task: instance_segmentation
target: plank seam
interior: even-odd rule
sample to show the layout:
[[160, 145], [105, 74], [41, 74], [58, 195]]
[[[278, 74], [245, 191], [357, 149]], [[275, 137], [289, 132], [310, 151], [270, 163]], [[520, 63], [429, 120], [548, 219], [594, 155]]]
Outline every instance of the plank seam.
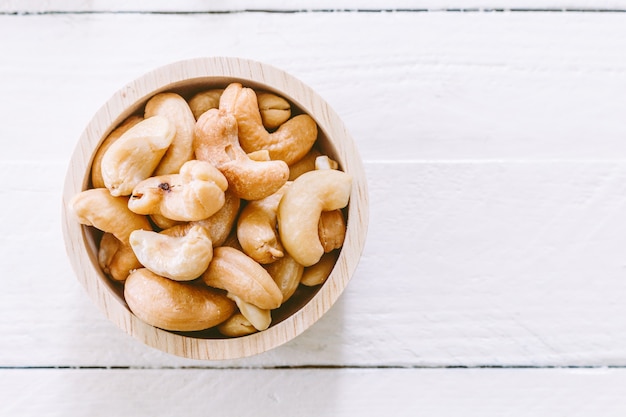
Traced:
[[95, 10], [47, 10], [37, 11], [30, 10], [0, 11], [0, 15], [22, 16], [41, 15], [77, 15], [88, 14], [92, 15], [99, 14], [134, 14], [181, 15], [239, 14], [250, 13], [285, 14], [314, 13], [626, 13], [626, 9], [602, 8], [439, 8], [391, 8], [369, 9], [324, 9], [257, 9], [225, 10], [176, 11], [158, 10], [149, 11], [133, 10], [117, 11]]
[[107, 370], [310, 370], [314, 369], [327, 370], [339, 369], [350, 370], [383, 370], [387, 369], [391, 370], [395, 369], [418, 370], [457, 369], [519, 369], [538, 370], [542, 369], [583, 370], [593, 370], [626, 369], [626, 365], [607, 365], [603, 366], [593, 365], [554, 366], [514, 365], [507, 366], [503, 365], [487, 365], [465, 366], [460, 365], [440, 366], [410, 366], [388, 365], [373, 366], [345, 365], [298, 365], [294, 366], [227, 366], [223, 367], [213, 366], [185, 366], [175, 367], [159, 366], [155, 367], [143, 366], [0, 366], [0, 372], [4, 370]]

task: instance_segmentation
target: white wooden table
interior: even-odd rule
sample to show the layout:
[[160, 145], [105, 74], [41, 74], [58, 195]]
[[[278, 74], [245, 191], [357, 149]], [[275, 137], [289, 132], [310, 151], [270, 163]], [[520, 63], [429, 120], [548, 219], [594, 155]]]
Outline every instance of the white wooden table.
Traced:
[[[243, 416], [367, 415], [486, 416], [624, 416], [626, 412], [626, 51], [626, 0], [460, 0], [214, 1], [22, 1], [0, 0], [0, 161], [3, 232], [0, 236], [0, 416], [222, 415]], [[268, 353], [237, 361], [211, 362], [187, 360], [146, 347], [114, 326], [91, 302], [71, 270], [60, 231], [61, 192], [69, 158], [84, 127], [102, 103], [126, 83], [159, 66], [182, 59], [216, 55], [236, 56], [263, 61], [284, 69], [314, 88], [340, 115], [356, 141], [365, 164], [371, 200], [369, 233], [362, 259], [350, 285], [330, 312], [298, 338]]]

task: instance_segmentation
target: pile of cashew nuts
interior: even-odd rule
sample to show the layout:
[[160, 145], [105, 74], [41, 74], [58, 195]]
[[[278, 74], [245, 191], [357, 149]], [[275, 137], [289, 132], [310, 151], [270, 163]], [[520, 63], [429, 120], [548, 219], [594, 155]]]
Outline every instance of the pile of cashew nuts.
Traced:
[[198, 331], [215, 328], [225, 337], [242, 336], [267, 329], [272, 324], [272, 311], [281, 307], [301, 287], [318, 286], [326, 280], [335, 264], [346, 235], [346, 221], [343, 209], [348, 205], [353, 179], [320, 149], [316, 122], [307, 114], [293, 115], [290, 103], [276, 94], [254, 90], [235, 82], [223, 88], [202, 91], [187, 99], [174, 92], [157, 93], [147, 101], [142, 113], [128, 117], [107, 136], [95, 153], [91, 167], [91, 186], [72, 198], [69, 207], [78, 222], [102, 231], [98, 249], [98, 263], [106, 276], [122, 285], [124, 298], [130, 310], [140, 319], [153, 326], [170, 331]]

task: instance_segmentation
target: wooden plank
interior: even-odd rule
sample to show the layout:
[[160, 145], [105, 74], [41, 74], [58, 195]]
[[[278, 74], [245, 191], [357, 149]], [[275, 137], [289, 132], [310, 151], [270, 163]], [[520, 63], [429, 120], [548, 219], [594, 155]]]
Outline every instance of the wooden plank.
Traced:
[[624, 0], [603, 0], [599, 1], [585, 0], [528, 0], [524, 1], [490, 0], [474, 0], [470, 2], [462, 0], [395, 0], [391, 1], [371, 0], [299, 0], [295, 1], [279, 0], [265, 0], [261, 2], [252, 0], [239, 0], [231, 1], [219, 0], [208, 3], [198, 0], [186, 0], [173, 3], [163, 0], [152, 1], [148, 4], [139, 0], [127, 1], [118, 0], [110, 1], [101, 1], [67, 0], [51, 2], [42, 0], [3, 0], [0, 4], [0, 12], [17, 13], [76, 12], [167, 12], [175, 13], [186, 12], [227, 12], [251, 10], [286, 11], [337, 10], [351, 10], [358, 11], [406, 9], [419, 11], [436, 10], [468, 10], [517, 9], [526, 10], [530, 9], [575, 10], [623, 10], [626, 6]]
[[243, 417], [270, 414], [274, 416], [317, 415], [350, 416], [391, 414], [395, 416], [431, 415], [436, 416], [458, 415], [484, 417], [495, 416], [583, 416], [600, 415], [607, 417], [624, 415], [623, 387], [626, 382], [626, 370], [622, 369], [296, 369], [271, 370], [244, 369], [238, 370], [186, 369], [108, 370], [104, 369], [17, 369], [0, 371], [0, 409], [3, 415], [36, 416], [105, 416], [118, 415], [151, 416], [171, 413], [193, 417], [213, 413]]
[[365, 164], [371, 198], [369, 230], [365, 250], [352, 282], [330, 312], [298, 338], [266, 354], [239, 361], [210, 362], [183, 360], [146, 347], [111, 324], [92, 304], [69, 268], [60, 231], [60, 187], [65, 168], [62, 163], [1, 163], [0, 171], [10, 186], [1, 191], [5, 203], [0, 213], [6, 220], [0, 240], [3, 251], [0, 268], [5, 275], [0, 301], [4, 314], [0, 315], [0, 366], [297, 366], [301, 365], [408, 366], [588, 366], [626, 365], [626, 282], [623, 278], [626, 221], [622, 211], [626, 200], [626, 167], [621, 162], [441, 162], [372, 162]]
[[[142, 74], [167, 63], [203, 55], [243, 56], [281, 67], [314, 88], [342, 117], [366, 160], [429, 159], [623, 159], [626, 133], [621, 103], [626, 95], [626, 57], [614, 51], [626, 50], [626, 28], [621, 14], [585, 13], [525, 13], [507, 14], [401, 13], [379, 14], [359, 13], [243, 14], [218, 15], [86, 15], [0, 16], [0, 52], [5, 58], [0, 65], [0, 89], [3, 93], [1, 135], [5, 151], [0, 158], [12, 160], [67, 159], [88, 120], [113, 93]], [[24, 125], [34, 140], [26, 142], [8, 139], [24, 136]]]

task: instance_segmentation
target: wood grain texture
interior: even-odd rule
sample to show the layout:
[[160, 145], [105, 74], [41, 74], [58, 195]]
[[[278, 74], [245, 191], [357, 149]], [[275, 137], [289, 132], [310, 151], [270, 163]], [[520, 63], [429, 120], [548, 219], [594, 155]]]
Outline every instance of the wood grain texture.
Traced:
[[[205, 416], [208, 412], [225, 416], [257, 416], [261, 413], [276, 416], [324, 415], [343, 416], [392, 414], [396, 416], [448, 416], [458, 415], [482, 417], [516, 417], [589, 416], [622, 417], [626, 409], [623, 399], [623, 387], [626, 382], [626, 371], [613, 369], [585, 370], [553, 369], [361, 369], [224, 370], [182, 369], [113, 370], [29, 369], [29, 370], [0, 370], [0, 410], [3, 415], [46, 416], [88, 415], [93, 417], [117, 415], [147, 416], [176, 414], [190, 416]], [[23, 392], [37, 393], [36, 400]]]

